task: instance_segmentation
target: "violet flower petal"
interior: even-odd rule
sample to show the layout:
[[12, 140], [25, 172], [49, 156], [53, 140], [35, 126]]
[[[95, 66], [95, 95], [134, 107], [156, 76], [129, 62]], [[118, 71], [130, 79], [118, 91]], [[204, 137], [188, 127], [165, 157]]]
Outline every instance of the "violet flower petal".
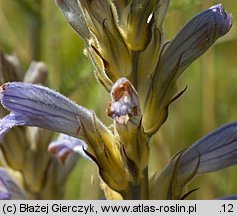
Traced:
[[24, 199], [26, 198], [24, 194], [20, 188], [17, 184], [7, 172], [5, 169], [0, 167], [0, 200], [9, 200]]
[[158, 64], [152, 77], [152, 83], [150, 88], [148, 91], [146, 99], [144, 102], [143, 123], [145, 130], [150, 136], [156, 132], [166, 120], [168, 115], [168, 107], [172, 101], [177, 98], [176, 94], [178, 89], [177, 88], [176, 81], [188, 66], [196, 59], [210, 48], [218, 38], [222, 36], [228, 32], [232, 25], [232, 15], [227, 15], [220, 3], [219, 5], [214, 6], [192, 18], [179, 32], [170, 43], [165, 44], [161, 51]]
[[95, 116], [92, 112], [81, 106], [77, 105], [62, 95], [46, 87], [32, 84], [14, 82], [5, 84], [1, 87], [0, 94], [1, 102], [4, 107], [11, 111], [9, 115], [0, 120], [0, 138], [2, 138], [7, 131], [11, 128], [18, 125], [35, 126], [67, 134], [71, 136], [85, 138], [85, 129], [88, 136], [93, 137], [95, 130], [95, 124], [101, 134], [102, 132], [104, 136], [110, 135], [106, 128]]
[[191, 173], [196, 165], [198, 160], [200, 160], [196, 175], [197, 174], [200, 175], [206, 173], [217, 171], [230, 166], [237, 164], [237, 122], [232, 122], [221, 127], [210, 133], [198, 141], [185, 151], [183, 152], [179, 162], [180, 171], [180, 175], [183, 178]]
[[[157, 70], [157, 73], [161, 73], [165, 76], [177, 77], [196, 59], [201, 55], [210, 47], [211, 47], [218, 38], [226, 34], [230, 29], [232, 25], [232, 15], [227, 15], [223, 8], [221, 4], [212, 7], [206, 10], [192, 18], [179, 32], [170, 43], [167, 48], [165, 48], [161, 56], [160, 63]], [[179, 67], [176, 71], [175, 69], [178, 63]], [[178, 74], [172, 74], [176, 72]]]
[[49, 145], [48, 150], [49, 152], [54, 154], [60, 159], [63, 164], [68, 157], [70, 155], [73, 153], [77, 153], [80, 155], [81, 155], [87, 159], [91, 160], [85, 153], [83, 149], [87, 149], [87, 145], [83, 140], [69, 136], [61, 133], [57, 140], [54, 141]]
[[191, 147], [184, 151], [175, 155], [169, 163], [160, 174], [158, 171], [152, 178], [150, 184], [151, 188], [150, 193], [150, 199], [176, 199], [181, 197], [183, 189], [195, 176], [200, 175], [211, 172], [217, 171], [225, 168], [237, 164], [237, 122], [232, 122], [221, 127], [208, 134], [198, 141], [191, 146]]

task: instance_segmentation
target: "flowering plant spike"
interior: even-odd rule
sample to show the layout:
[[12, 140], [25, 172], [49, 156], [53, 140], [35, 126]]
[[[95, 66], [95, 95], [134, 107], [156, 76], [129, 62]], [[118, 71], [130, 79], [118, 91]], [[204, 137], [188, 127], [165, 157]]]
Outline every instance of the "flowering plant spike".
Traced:
[[232, 15], [227, 15], [221, 4], [215, 5], [192, 18], [177, 34], [170, 42], [165, 43], [163, 23], [169, 4], [169, 0], [146, 0], [142, 1], [128, 0], [55, 0], [68, 21], [85, 43], [85, 54], [92, 60], [96, 77], [111, 96], [106, 112], [113, 122], [112, 126], [106, 127], [94, 112], [74, 103], [61, 94], [40, 85], [18, 82], [8, 82], [2, 85], [0, 92], [1, 104], [11, 112], [0, 120], [0, 138], [4, 139], [4, 135], [15, 126], [34, 126], [62, 133], [58, 139], [49, 146], [48, 150], [55, 155], [64, 163], [70, 156], [74, 152], [84, 155], [97, 164], [101, 181], [101, 187], [104, 191], [107, 199], [183, 199], [186, 195], [183, 190], [194, 176], [218, 170], [237, 163], [235, 137], [237, 126], [235, 122], [226, 125], [209, 134], [189, 148], [175, 155], [162, 172], [158, 171], [151, 177], [148, 171], [150, 137], [156, 133], [168, 117], [168, 106], [184, 92], [177, 93], [176, 81], [188, 66], [211, 47], [218, 38], [228, 33], [232, 25]]

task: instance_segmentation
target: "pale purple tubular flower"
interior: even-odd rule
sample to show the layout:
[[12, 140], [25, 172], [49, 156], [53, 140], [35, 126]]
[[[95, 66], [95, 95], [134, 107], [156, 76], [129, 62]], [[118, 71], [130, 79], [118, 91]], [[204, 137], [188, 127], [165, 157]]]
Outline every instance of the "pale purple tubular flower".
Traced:
[[[163, 51], [161, 55], [161, 60], [156, 73], [167, 73], [167, 75], [171, 72], [173, 77], [175, 72], [177, 77], [196, 59], [206, 51], [210, 47], [211, 47], [218, 38], [226, 34], [230, 29], [232, 25], [232, 15], [227, 15], [221, 4], [218, 4], [206, 10], [192, 18], [179, 32]], [[176, 70], [177, 65], [178, 63], [178, 67]]]
[[145, 131], [150, 135], [154, 134], [166, 120], [168, 116], [168, 106], [177, 98], [175, 94], [180, 96], [177, 92], [177, 81], [178, 79], [188, 66], [209, 49], [215, 42], [219, 38], [227, 33], [230, 29], [232, 25], [232, 15], [227, 15], [221, 4], [219, 4], [210, 8], [195, 16], [185, 25], [169, 43], [165, 44], [161, 50], [158, 63], [151, 80], [152, 84], [148, 92], [147, 97], [144, 103], [144, 114], [143, 120]]
[[[159, 197], [162, 199], [180, 199], [182, 194], [183, 189], [195, 176], [220, 170], [233, 165], [237, 165], [237, 122], [233, 122], [223, 126], [208, 134], [198, 141], [191, 146], [191, 147], [184, 151], [175, 155], [173, 159], [169, 163], [161, 173], [156, 173], [153, 177], [151, 184], [151, 198]], [[158, 187], [158, 191], [154, 189]]]
[[227, 124], [221, 127], [210, 133], [198, 141], [185, 151], [182, 154], [179, 163], [180, 171], [180, 175], [184, 177], [190, 174], [194, 169], [198, 162], [197, 170], [196, 174], [199, 175], [220, 170], [233, 165], [237, 164], [237, 122], [232, 122], [234, 123]]
[[0, 167], [0, 200], [9, 200], [24, 199], [26, 198], [24, 194], [20, 188], [17, 184], [7, 172], [6, 170]]
[[60, 134], [57, 140], [53, 141], [48, 147], [48, 151], [53, 154], [56, 155], [63, 164], [64, 164], [67, 159], [71, 154], [76, 153], [80, 155], [81, 155], [89, 160], [92, 160], [85, 154], [84, 149], [86, 150], [87, 149], [87, 145], [83, 140], [69, 136], [64, 134]]
[[85, 127], [90, 132], [94, 131], [95, 123], [96, 121], [97, 126], [103, 130], [106, 130], [104, 125], [94, 116], [92, 112], [81, 106], [77, 105], [62, 95], [46, 87], [36, 85], [17, 82], [2, 84], [0, 96], [2, 105], [12, 112], [8, 115], [0, 120], [0, 137], [2, 138], [7, 131], [11, 128], [18, 125], [35, 126], [67, 134], [76, 137], [83, 137]]

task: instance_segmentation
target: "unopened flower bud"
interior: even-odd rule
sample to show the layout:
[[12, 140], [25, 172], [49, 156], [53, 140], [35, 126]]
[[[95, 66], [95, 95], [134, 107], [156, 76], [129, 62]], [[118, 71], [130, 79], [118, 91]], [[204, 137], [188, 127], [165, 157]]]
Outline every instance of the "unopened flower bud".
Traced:
[[48, 72], [46, 65], [42, 62], [40, 62], [32, 61], [30, 65], [27, 72], [24, 78], [24, 82], [36, 84], [45, 84], [47, 80]]
[[130, 82], [125, 78], [120, 78], [113, 86], [111, 92], [111, 100], [108, 107], [107, 112], [108, 116], [109, 116], [114, 119], [117, 123], [122, 124], [127, 124], [127, 123], [130, 119], [131, 118], [136, 118], [136, 119], [140, 117], [140, 109], [137, 92], [136, 91]]

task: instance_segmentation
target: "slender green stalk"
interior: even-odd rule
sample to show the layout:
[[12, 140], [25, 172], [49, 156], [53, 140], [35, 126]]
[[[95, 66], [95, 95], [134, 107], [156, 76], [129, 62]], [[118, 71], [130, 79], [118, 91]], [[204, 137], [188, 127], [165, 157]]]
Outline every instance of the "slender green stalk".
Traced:
[[141, 194], [141, 198], [144, 200], [148, 200], [149, 198], [149, 184], [148, 171], [148, 167], [146, 167], [146, 168], [143, 172], [143, 177], [141, 183], [141, 190], [142, 188]]
[[138, 69], [139, 57], [140, 51], [132, 51], [131, 53], [132, 59], [131, 57], [132, 61], [132, 79], [130, 79], [134, 82], [132, 82], [135, 89], [137, 89], [139, 80], [138, 73]]
[[149, 183], [148, 174], [148, 166], [143, 172], [143, 178], [138, 182], [130, 182], [130, 183], [127, 190], [122, 192], [121, 194], [123, 198], [123, 199], [128, 200], [145, 200], [149, 199], [149, 186], [148, 181]]

